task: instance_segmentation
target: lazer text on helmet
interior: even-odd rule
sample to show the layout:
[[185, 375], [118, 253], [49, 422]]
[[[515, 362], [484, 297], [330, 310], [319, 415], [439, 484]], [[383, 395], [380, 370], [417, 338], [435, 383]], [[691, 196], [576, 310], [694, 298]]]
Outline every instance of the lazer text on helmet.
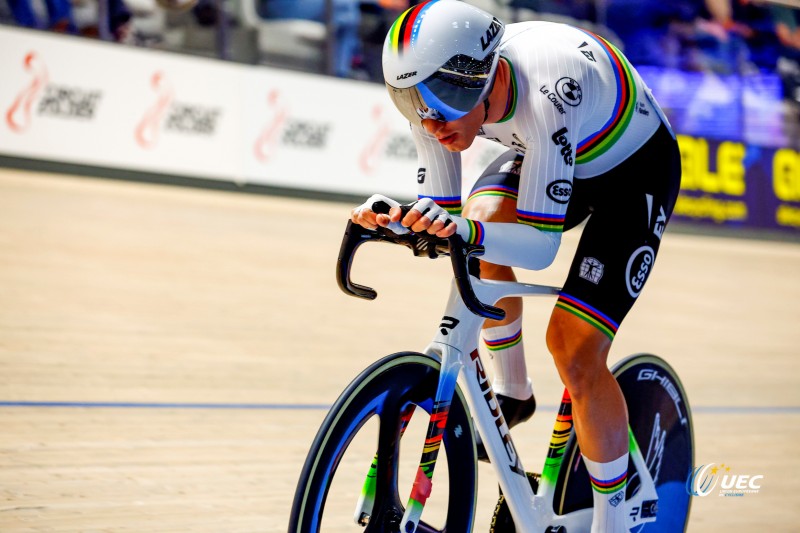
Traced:
[[490, 46], [492, 42], [500, 32], [502, 28], [502, 24], [500, 22], [497, 18], [493, 18], [489, 28], [486, 31], [485, 40], [483, 36], [480, 39], [483, 52]]

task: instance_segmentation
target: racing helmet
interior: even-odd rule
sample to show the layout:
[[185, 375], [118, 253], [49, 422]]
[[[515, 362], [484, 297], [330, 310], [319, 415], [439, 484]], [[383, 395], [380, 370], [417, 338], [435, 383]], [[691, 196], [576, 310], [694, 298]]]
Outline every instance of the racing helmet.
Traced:
[[423, 119], [429, 118], [442, 121], [451, 121], [463, 117], [487, 98], [490, 94], [499, 58], [498, 49], [504, 30], [504, 24], [485, 11], [460, 0], [431, 0], [408, 9], [394, 22], [385, 39], [382, 58], [384, 77], [389, 94], [398, 110], [413, 124], [420, 124]]

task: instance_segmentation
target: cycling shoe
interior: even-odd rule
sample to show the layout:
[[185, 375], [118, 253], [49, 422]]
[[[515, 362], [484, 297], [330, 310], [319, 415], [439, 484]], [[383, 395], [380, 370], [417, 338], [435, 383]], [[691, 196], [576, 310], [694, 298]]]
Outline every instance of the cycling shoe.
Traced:
[[[525, 400], [521, 400], [502, 395], [496, 393], [495, 397], [499, 405], [509, 429], [531, 418], [535, 411], [536, 407], [536, 402], [533, 395], [529, 398]], [[489, 462], [489, 459], [485, 447], [479, 434], [476, 434], [476, 440], [477, 456], [479, 460]]]

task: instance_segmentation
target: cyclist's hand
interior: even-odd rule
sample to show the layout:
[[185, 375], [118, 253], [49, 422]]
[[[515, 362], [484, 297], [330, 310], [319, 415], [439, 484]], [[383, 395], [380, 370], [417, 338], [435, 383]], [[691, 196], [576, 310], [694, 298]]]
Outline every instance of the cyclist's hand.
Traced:
[[364, 204], [354, 209], [351, 213], [351, 219], [353, 223], [358, 224], [365, 228], [374, 230], [379, 226], [386, 227], [397, 234], [407, 234], [409, 230], [396, 221], [392, 221], [389, 214], [379, 213], [375, 213], [376, 204], [381, 203], [386, 204], [382, 207], [387, 207], [400, 211], [400, 203], [382, 195], [376, 194], [368, 199]]
[[402, 225], [409, 228], [416, 233], [427, 232], [441, 238], [446, 238], [452, 235], [456, 232], [456, 225], [449, 213], [430, 198], [424, 198], [411, 204], [412, 209], [401, 219], [402, 212], [399, 206], [395, 206], [390, 210], [389, 217], [391, 222], [401, 222]]

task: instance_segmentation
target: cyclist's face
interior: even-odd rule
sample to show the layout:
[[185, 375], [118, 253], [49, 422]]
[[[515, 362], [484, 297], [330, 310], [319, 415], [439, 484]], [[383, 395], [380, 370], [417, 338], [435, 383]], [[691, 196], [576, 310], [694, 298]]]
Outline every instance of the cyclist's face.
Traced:
[[430, 134], [434, 136], [445, 148], [452, 152], [459, 152], [469, 148], [474, 141], [483, 122], [484, 114], [484, 109], [483, 105], [479, 105], [466, 115], [457, 120], [446, 122], [438, 121], [431, 119], [423, 119], [422, 124], [423, 128]]

